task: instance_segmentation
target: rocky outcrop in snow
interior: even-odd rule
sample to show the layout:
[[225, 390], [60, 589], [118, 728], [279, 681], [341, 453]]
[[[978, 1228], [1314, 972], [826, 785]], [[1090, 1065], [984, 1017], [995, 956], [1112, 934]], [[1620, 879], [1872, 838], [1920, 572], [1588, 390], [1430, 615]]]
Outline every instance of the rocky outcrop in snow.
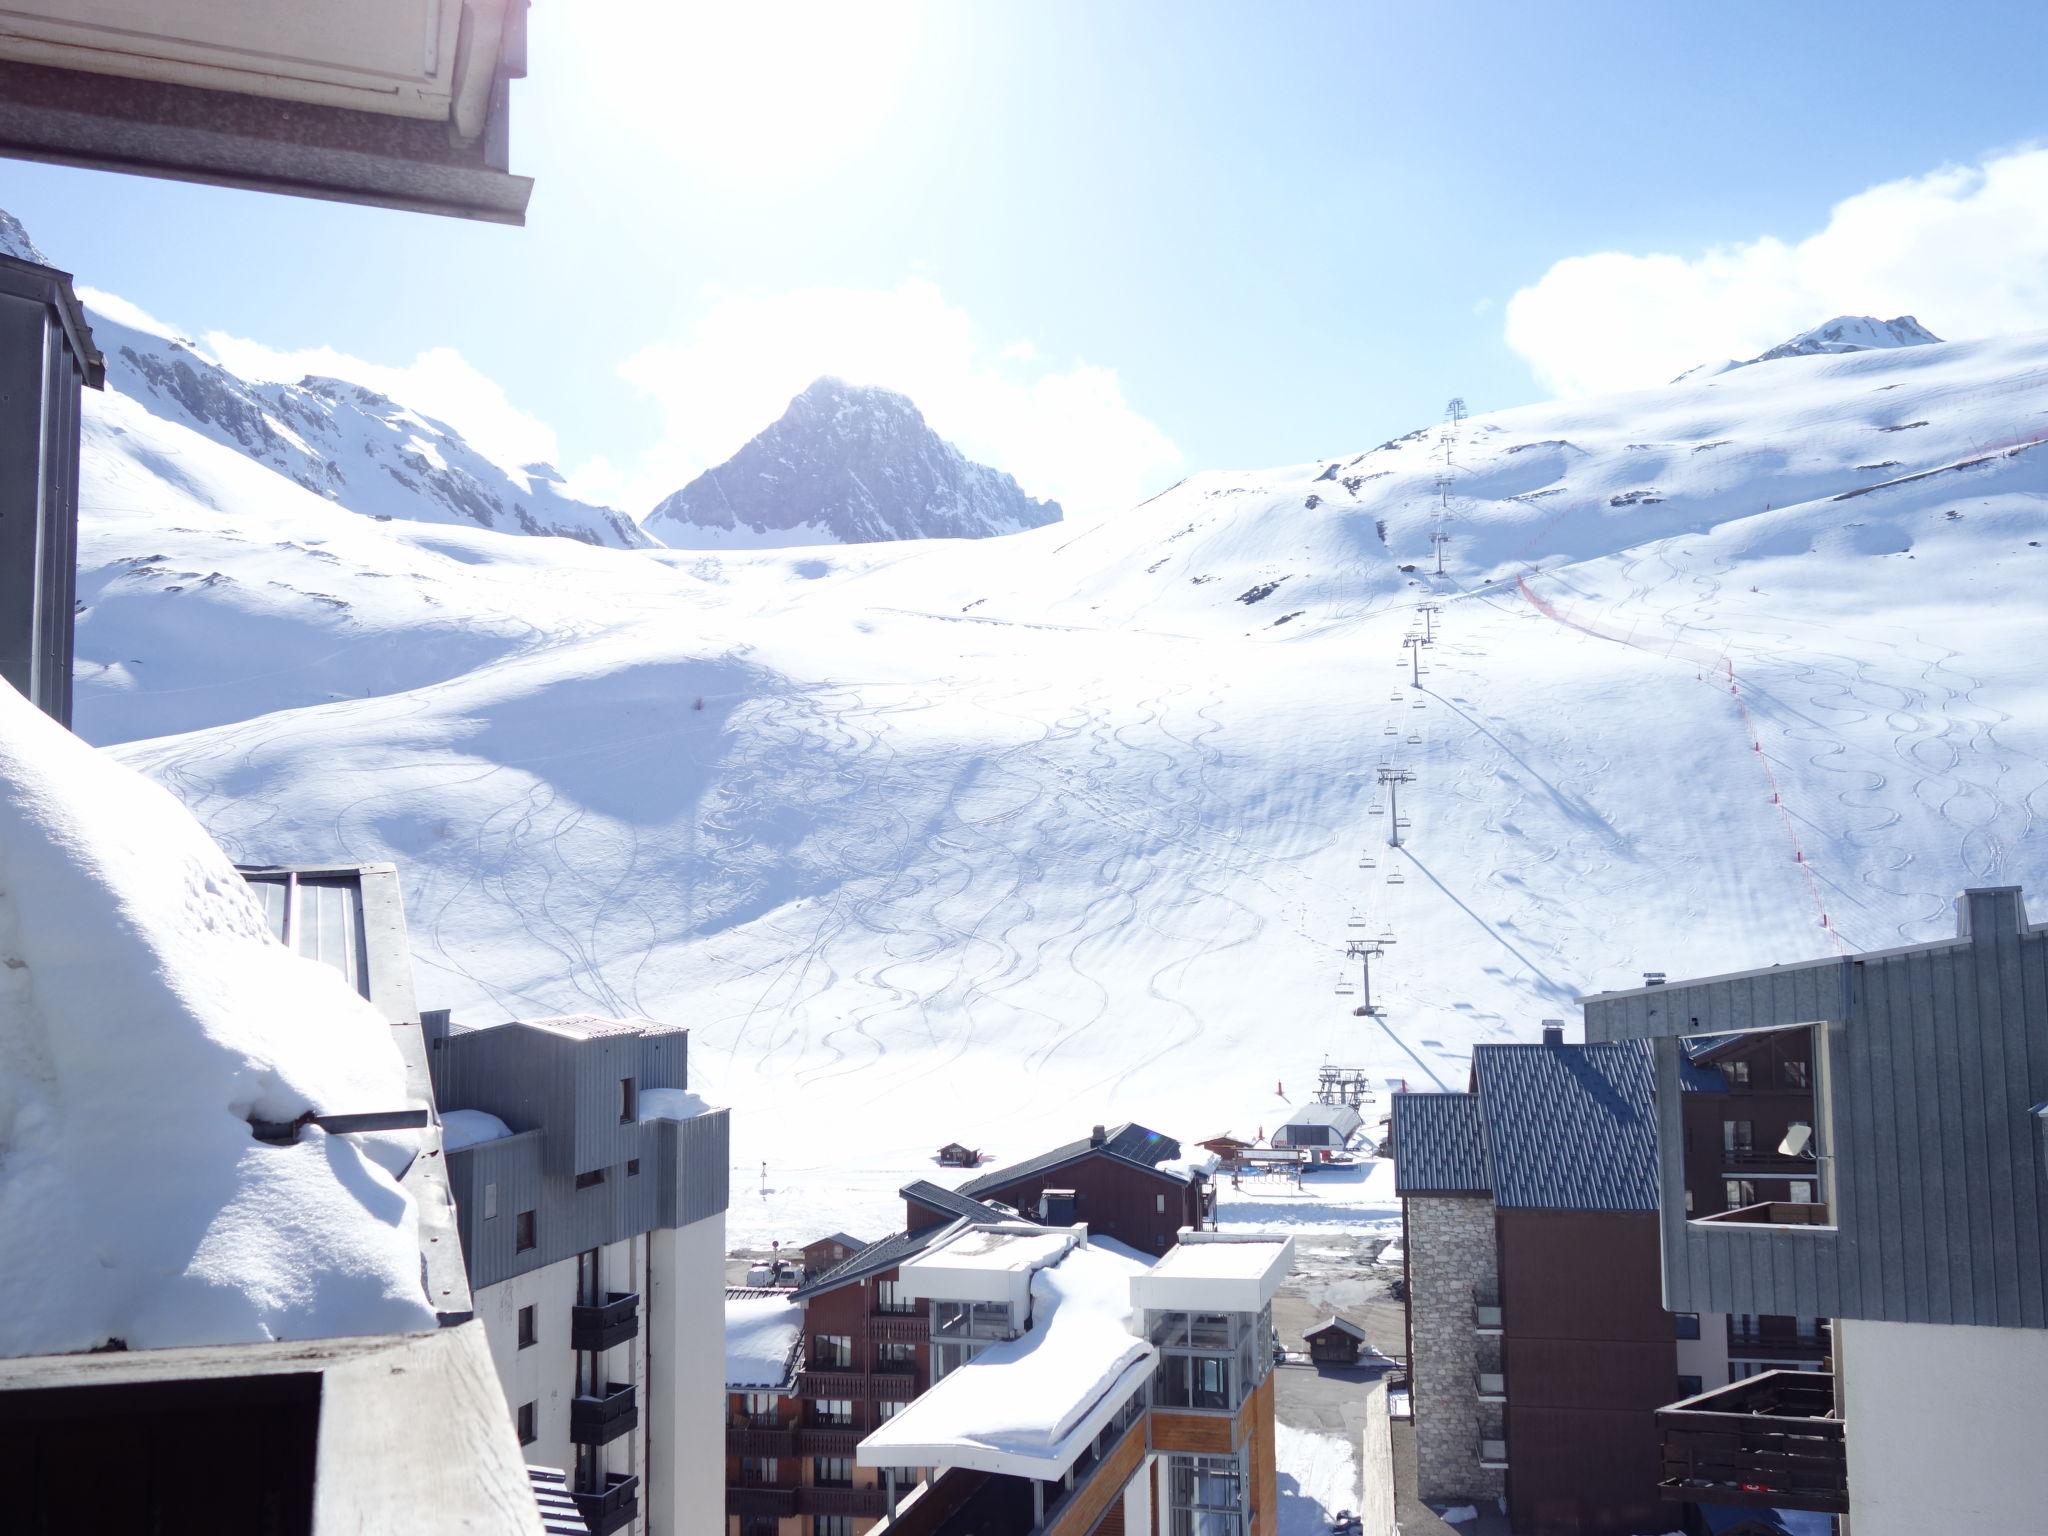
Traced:
[[647, 531], [674, 548], [763, 547], [834, 543], [851, 544], [915, 538], [983, 538], [1057, 522], [1062, 514], [1057, 503], [1032, 499], [1005, 473], [970, 461], [930, 429], [913, 403], [901, 394], [822, 377], [797, 396], [781, 418], [732, 456], [659, 504], [644, 522]]
[[1941, 339], [1919, 323], [1915, 317], [1908, 315], [1885, 321], [1869, 316], [1839, 316], [1770, 349], [1741, 365], [1789, 357], [1892, 348], [1940, 343]]

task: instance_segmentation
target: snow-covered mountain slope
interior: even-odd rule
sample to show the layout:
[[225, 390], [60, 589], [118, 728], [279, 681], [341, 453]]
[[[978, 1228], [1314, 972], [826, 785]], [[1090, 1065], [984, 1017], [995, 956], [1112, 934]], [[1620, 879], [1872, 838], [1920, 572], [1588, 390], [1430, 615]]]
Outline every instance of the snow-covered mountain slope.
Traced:
[[1940, 344], [1942, 339], [1923, 326], [1914, 316], [1906, 315], [1887, 321], [1870, 316], [1839, 316], [1749, 359], [1728, 359], [1718, 363], [1700, 365], [1679, 376], [1673, 383], [1699, 380], [1755, 364], [1796, 357]]
[[1839, 316], [1762, 353], [1749, 362], [1765, 362], [1787, 357], [1936, 344], [1942, 340], [1909, 314], [1886, 321], [1870, 316]]
[[969, 461], [929, 428], [911, 400], [891, 391], [821, 377], [792, 400], [784, 415], [727, 460], [662, 501], [646, 518], [646, 530], [674, 548], [754, 548], [926, 538], [984, 538], [1058, 522], [1059, 504], [1030, 498], [1007, 473]]
[[[717, 554], [623, 552], [347, 518], [309, 495], [250, 533], [229, 465], [178, 447], [173, 427], [91, 444], [81, 720], [100, 741], [205, 724], [121, 746], [245, 859], [395, 858], [404, 869], [423, 998], [471, 1022], [583, 1007], [677, 1018], [693, 1028], [693, 1086], [736, 1107], [734, 1240], [881, 1230], [938, 1143], [963, 1136], [1004, 1156], [1125, 1116], [1183, 1135], [1270, 1127], [1328, 1057], [1419, 1086], [1458, 1083], [1474, 1041], [1528, 1037], [1588, 989], [1940, 936], [1962, 884], [2048, 886], [2048, 683], [2040, 668], [2048, 515], [2048, 336], [1798, 358], [1655, 391], [1471, 417], [1457, 436], [1446, 577], [1430, 575], [1437, 427], [1353, 455], [1255, 474], [1203, 474], [1135, 509], [986, 542], [922, 542]], [[360, 692], [242, 721], [203, 677], [254, 614], [245, 707]], [[1356, 1018], [1344, 941], [1387, 932], [1397, 940], [1372, 974], [1382, 1019]], [[1406, 769], [1404, 849], [1389, 850], [1379, 767]], [[1416, 686], [1405, 641], [1425, 597], [1441, 605]], [[161, 465], [194, 471], [170, 518], [114, 508], [162, 506]]]
[[365, 387], [342, 380], [310, 376], [291, 384], [246, 381], [207, 357], [189, 340], [128, 323], [97, 308], [89, 315], [96, 342], [107, 359], [108, 386], [163, 419], [193, 429], [352, 512], [380, 517], [465, 525], [511, 533], [560, 536], [624, 549], [652, 543], [626, 514], [580, 502], [564, 493], [560, 476], [547, 464], [508, 470], [475, 449], [456, 430]]

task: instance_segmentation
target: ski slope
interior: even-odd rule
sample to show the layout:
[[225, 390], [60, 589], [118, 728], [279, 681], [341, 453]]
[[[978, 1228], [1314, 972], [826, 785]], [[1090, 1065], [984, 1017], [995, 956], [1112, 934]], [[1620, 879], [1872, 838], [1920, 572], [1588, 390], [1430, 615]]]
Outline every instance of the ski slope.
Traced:
[[[110, 401], [88, 439], [80, 724], [173, 790], [239, 859], [394, 859], [403, 867], [422, 1001], [471, 1024], [570, 1008], [647, 1014], [692, 1028], [694, 1088], [735, 1107], [735, 1243], [888, 1230], [937, 1144], [959, 1138], [1007, 1159], [1126, 1117], [1187, 1137], [1271, 1129], [1329, 1058], [1414, 1087], [1461, 1086], [1474, 1042], [1528, 1037], [1586, 990], [1940, 936], [1963, 884], [2042, 883], [2048, 723], [2038, 660], [2048, 516], [2048, 336], [1777, 360], [1648, 392], [1471, 417], [1455, 435], [1445, 576], [1431, 568], [1440, 428], [1335, 459], [1259, 473], [1202, 474], [1130, 511], [997, 539], [726, 553], [626, 550], [360, 518], [129, 402]], [[1358, 1018], [1347, 940], [1392, 936], [1371, 977], [1380, 1017]], [[1408, 770], [1397, 851], [1378, 768]], [[1404, 645], [1424, 598], [1441, 607], [1418, 665]]]

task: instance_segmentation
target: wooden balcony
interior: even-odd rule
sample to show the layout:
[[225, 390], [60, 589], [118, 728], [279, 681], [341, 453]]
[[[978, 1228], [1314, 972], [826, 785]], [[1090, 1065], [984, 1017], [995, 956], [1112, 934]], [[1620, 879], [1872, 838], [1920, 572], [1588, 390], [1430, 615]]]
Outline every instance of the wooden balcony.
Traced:
[[779, 1519], [795, 1517], [797, 1488], [790, 1486], [752, 1485], [728, 1485], [726, 1492], [726, 1511], [728, 1515], [767, 1517]]
[[864, 1432], [856, 1428], [808, 1427], [800, 1428], [796, 1435], [795, 1453], [802, 1456], [828, 1456], [853, 1457]]
[[785, 1458], [796, 1454], [797, 1433], [793, 1428], [774, 1428], [743, 1426], [728, 1426], [726, 1451], [730, 1455], [769, 1458]]
[[1656, 1411], [1661, 1444], [1663, 1497], [1672, 1501], [1728, 1504], [1845, 1513], [1848, 1509], [1844, 1423], [1835, 1413], [1833, 1376], [1821, 1372], [1769, 1371]]
[[598, 1352], [609, 1349], [637, 1337], [639, 1332], [639, 1297], [637, 1293], [610, 1292], [602, 1305], [579, 1305], [572, 1308], [571, 1333], [571, 1349], [580, 1352]]
[[799, 1377], [799, 1394], [806, 1399], [823, 1398], [856, 1401], [867, 1400], [873, 1395], [871, 1377], [866, 1373], [848, 1369], [805, 1369]]
[[574, 1444], [586, 1446], [601, 1446], [631, 1431], [638, 1423], [636, 1395], [632, 1384], [608, 1383], [603, 1395], [580, 1395], [572, 1400], [570, 1407], [570, 1439]]
[[626, 1474], [607, 1474], [604, 1492], [584, 1492], [571, 1489], [570, 1496], [584, 1520], [590, 1536], [608, 1536], [630, 1524], [639, 1514], [637, 1499], [638, 1477]]
[[1830, 1225], [1828, 1206], [1820, 1203], [1774, 1202], [1761, 1203], [1694, 1218], [1697, 1224], [1732, 1225], [1804, 1226], [1825, 1227]]
[[874, 1341], [921, 1344], [929, 1340], [929, 1320], [921, 1311], [907, 1313], [877, 1312], [869, 1314], [867, 1332]]
[[797, 1513], [804, 1515], [846, 1515], [864, 1518], [874, 1518], [886, 1514], [886, 1491], [879, 1487], [865, 1488], [821, 1486], [805, 1486], [795, 1490]]

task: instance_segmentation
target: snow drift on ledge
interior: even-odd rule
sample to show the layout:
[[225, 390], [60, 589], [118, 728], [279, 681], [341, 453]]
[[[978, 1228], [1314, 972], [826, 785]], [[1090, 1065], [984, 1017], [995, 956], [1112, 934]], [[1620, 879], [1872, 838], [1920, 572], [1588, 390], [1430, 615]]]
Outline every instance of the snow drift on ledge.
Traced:
[[426, 1330], [435, 1323], [422, 1291], [413, 1203], [394, 1180], [409, 1158], [411, 1137], [333, 1138], [310, 1126], [288, 1147], [254, 1141], [248, 1119], [290, 1120], [307, 1110], [397, 1109], [407, 1104], [402, 1067], [386, 1021], [333, 972], [278, 945], [229, 861], [170, 794], [69, 735], [0, 684], [0, 1231], [0, 1357], [87, 1350], [114, 1340], [136, 1348]]

